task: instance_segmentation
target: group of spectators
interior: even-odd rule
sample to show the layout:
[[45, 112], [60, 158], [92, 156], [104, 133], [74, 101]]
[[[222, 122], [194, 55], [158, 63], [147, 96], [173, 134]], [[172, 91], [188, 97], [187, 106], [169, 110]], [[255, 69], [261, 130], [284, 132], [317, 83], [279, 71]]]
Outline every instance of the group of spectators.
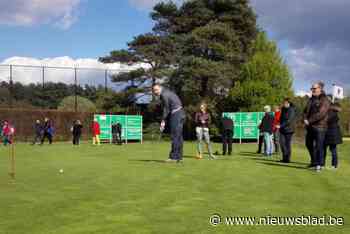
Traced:
[[52, 144], [53, 142], [54, 131], [53, 122], [48, 118], [44, 118], [43, 124], [40, 120], [36, 120], [35, 124], [34, 125], [34, 133], [35, 131], [34, 138], [32, 144], [33, 145], [38, 144], [42, 145], [47, 137], [49, 144]]
[[[311, 87], [312, 94], [304, 110], [303, 117], [303, 122], [306, 130], [305, 143], [310, 156], [310, 162], [309, 167], [314, 169], [319, 172], [325, 167], [326, 156], [328, 147], [332, 154], [332, 168], [336, 169], [338, 166], [337, 145], [342, 144], [342, 136], [339, 124], [339, 118], [338, 113], [341, 109], [339, 104], [332, 102], [331, 97], [327, 96], [324, 90], [324, 83], [318, 82]], [[270, 158], [273, 153], [278, 153], [280, 145], [282, 153], [282, 158], [281, 162], [285, 163], [289, 163], [291, 158], [291, 144], [297, 121], [296, 109], [287, 97], [282, 104], [282, 109], [276, 106], [274, 112], [271, 112], [271, 106], [264, 106], [265, 114], [259, 127], [260, 131], [259, 144], [259, 148], [257, 153], [261, 153], [262, 145], [264, 145], [264, 155]]]
[[[113, 144], [117, 144], [121, 145], [122, 143], [122, 125], [118, 122], [114, 122], [111, 124], [112, 142]], [[100, 142], [100, 137], [101, 131], [100, 126], [97, 120], [95, 118], [92, 125], [92, 132], [93, 140], [92, 138], [93, 145], [98, 145], [98, 147], [101, 143]]]
[[280, 148], [282, 153], [282, 158], [281, 162], [286, 163], [290, 163], [291, 153], [291, 148], [292, 138], [295, 131], [296, 121], [297, 120], [296, 109], [294, 105], [289, 98], [285, 98], [281, 106], [275, 106], [273, 113], [270, 106], [265, 106], [264, 109], [265, 114], [259, 126], [260, 133], [259, 140], [259, 144], [257, 153], [262, 153], [262, 147], [264, 144], [264, 150], [263, 152], [265, 156], [270, 157], [275, 153], [279, 153]]
[[[306, 146], [310, 155], [310, 163], [308, 167], [313, 168], [318, 172], [325, 167], [326, 156], [328, 149], [332, 152], [332, 168], [338, 168], [337, 145], [342, 143], [342, 136], [339, 124], [339, 118], [338, 113], [341, 109], [339, 104], [332, 102], [331, 97], [327, 96], [324, 90], [324, 85], [321, 81], [313, 85], [311, 89], [312, 94], [304, 111], [303, 116], [303, 120], [306, 131]], [[282, 153], [281, 163], [291, 163], [292, 142], [298, 120], [295, 106], [289, 98], [285, 98], [280, 106], [275, 106], [273, 111], [269, 105], [264, 107], [264, 115], [259, 126], [259, 142], [257, 154], [263, 153], [266, 157], [271, 158], [273, 154], [277, 154]], [[210, 115], [207, 110], [207, 105], [203, 102], [195, 115], [195, 119], [197, 142], [197, 158], [202, 159], [203, 152], [202, 145], [204, 140], [207, 146], [209, 155], [209, 159], [215, 159], [211, 145], [209, 133]], [[223, 145], [222, 152], [223, 155], [232, 155], [232, 142], [234, 131], [234, 123], [232, 119], [227, 117], [223, 117], [222, 122], [222, 141]]]

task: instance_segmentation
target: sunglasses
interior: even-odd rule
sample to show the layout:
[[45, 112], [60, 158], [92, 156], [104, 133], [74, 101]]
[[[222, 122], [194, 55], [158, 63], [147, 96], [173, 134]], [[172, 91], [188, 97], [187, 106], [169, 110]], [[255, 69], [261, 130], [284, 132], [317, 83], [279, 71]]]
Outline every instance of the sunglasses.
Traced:
[[315, 87], [317, 88], [313, 87], [309, 90], [313, 90], [311, 91], [319, 89], [321, 87]]

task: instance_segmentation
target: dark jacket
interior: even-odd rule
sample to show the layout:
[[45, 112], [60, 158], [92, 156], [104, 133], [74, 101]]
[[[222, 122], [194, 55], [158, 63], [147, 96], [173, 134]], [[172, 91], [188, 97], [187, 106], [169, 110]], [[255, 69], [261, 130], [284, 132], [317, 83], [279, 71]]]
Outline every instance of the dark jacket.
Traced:
[[206, 112], [207, 113], [197, 112], [195, 116], [195, 120], [196, 126], [197, 127], [209, 128], [210, 120], [211, 122], [210, 114]]
[[161, 92], [160, 97], [162, 104], [163, 109], [162, 120], [166, 120], [171, 113], [175, 110], [181, 108], [182, 108], [182, 103], [178, 96], [173, 92], [165, 88], [163, 88]]
[[77, 136], [82, 134], [82, 130], [83, 126], [80, 124], [74, 124], [73, 127], [73, 132], [72, 130], [73, 135], [76, 135]]
[[41, 135], [43, 131], [43, 126], [39, 123], [35, 123], [34, 128], [35, 134], [37, 135]]
[[274, 117], [272, 112], [268, 113], [265, 113], [265, 114], [262, 120], [260, 128], [262, 132], [267, 132], [271, 134], [273, 133], [273, 129]]
[[334, 145], [341, 144], [343, 143], [341, 130], [339, 125], [338, 122], [339, 122], [338, 111], [340, 110], [335, 107], [331, 107], [328, 113], [328, 128], [326, 132], [325, 143], [327, 145]]
[[296, 125], [296, 110], [295, 106], [291, 103], [289, 108], [283, 107], [281, 111], [280, 126], [280, 132], [283, 134], [290, 134], [294, 133]]
[[323, 92], [319, 97], [314, 97], [314, 96], [310, 98], [306, 107], [304, 111], [304, 120], [308, 120], [310, 128], [311, 127], [313, 127], [319, 129], [327, 129], [327, 125], [328, 113], [330, 105], [330, 102], [327, 97]]
[[46, 133], [48, 133], [49, 132], [51, 127], [51, 123], [49, 119], [47, 122], [46, 120], [43, 127], [43, 131]]
[[227, 117], [223, 117], [225, 118], [222, 118], [222, 122], [223, 130], [226, 131], [233, 131], [234, 124], [233, 120]]
[[122, 129], [122, 127], [120, 123], [116, 123], [118, 124], [113, 124], [112, 127], [112, 134], [114, 134], [121, 133]]

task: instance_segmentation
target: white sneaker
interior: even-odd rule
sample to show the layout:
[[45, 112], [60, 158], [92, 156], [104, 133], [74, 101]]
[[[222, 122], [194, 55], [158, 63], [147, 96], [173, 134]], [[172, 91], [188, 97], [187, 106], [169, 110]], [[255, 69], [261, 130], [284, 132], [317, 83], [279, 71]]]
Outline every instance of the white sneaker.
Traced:
[[317, 171], [315, 172], [320, 172], [321, 170], [321, 166], [317, 165], [315, 169]]

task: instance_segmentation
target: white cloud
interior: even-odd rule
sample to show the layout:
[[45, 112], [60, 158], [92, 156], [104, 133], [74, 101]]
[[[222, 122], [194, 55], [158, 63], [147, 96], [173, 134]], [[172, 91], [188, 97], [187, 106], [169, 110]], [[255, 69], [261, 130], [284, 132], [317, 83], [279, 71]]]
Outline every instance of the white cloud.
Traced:
[[[6, 59], [2, 62], [0, 64], [0, 81], [9, 81], [9, 77], [10, 71], [9, 66], [1, 66], [11, 64], [17, 66], [13, 66], [12, 76], [14, 82], [20, 82], [24, 84], [35, 83], [42, 83], [42, 70], [41, 66], [49, 67], [44, 69], [45, 82], [53, 82], [74, 83], [74, 67], [78, 68], [77, 71], [78, 84], [100, 85], [104, 85], [105, 69], [110, 69], [108, 75], [116, 74], [120, 72], [136, 69], [141, 67], [148, 68], [149, 66], [145, 64], [137, 64], [130, 66], [124, 65], [119, 63], [107, 64], [100, 63], [97, 59], [91, 58], [83, 58], [75, 59], [65, 56], [64, 57], [46, 58], [42, 59], [23, 57], [13, 57]], [[25, 67], [20, 65], [32, 66], [36, 67]], [[115, 85], [109, 83], [110, 87]]]
[[9, 25], [29, 26], [41, 24], [51, 24], [63, 29], [68, 29], [77, 19], [77, 9], [81, 1], [82, 0], [14, 0], [10, 1], [0, 1], [0, 24]]
[[311, 92], [307, 92], [303, 90], [300, 90], [295, 93], [296, 96], [305, 97], [306, 96], [311, 97]]
[[350, 59], [350, 51], [340, 48], [335, 44], [327, 44], [322, 48], [317, 49], [310, 47], [306, 47], [298, 49], [291, 49], [287, 51], [286, 55], [288, 64], [291, 68], [293, 75], [298, 82], [305, 85], [310, 86], [314, 81], [325, 81], [328, 91], [333, 83], [343, 86], [347, 88], [350, 86], [349, 78], [350, 72], [350, 67], [348, 66], [348, 62]]
[[[166, 2], [166, 0], [128, 0], [130, 4], [138, 9], [143, 10], [148, 10], [152, 8], [154, 6], [159, 2]], [[175, 3], [180, 3], [184, 1], [185, 0], [174, 0]]]

